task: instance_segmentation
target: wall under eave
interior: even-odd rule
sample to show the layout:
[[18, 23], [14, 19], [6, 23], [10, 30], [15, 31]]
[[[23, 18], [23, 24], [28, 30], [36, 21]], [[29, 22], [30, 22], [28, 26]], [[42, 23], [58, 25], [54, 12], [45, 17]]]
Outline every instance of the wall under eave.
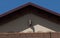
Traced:
[[[14, 20], [0, 26], [0, 32], [26, 32], [24, 33], [28, 32], [32, 32], [33, 30], [32, 31], [33, 28], [34, 26], [35, 33], [36, 32], [60, 32], [60, 25], [52, 22], [40, 17], [33, 14], [29, 14], [25, 15]], [[31, 27], [30, 28], [28, 22], [31, 17], [32, 23], [32, 25], [33, 27]]]

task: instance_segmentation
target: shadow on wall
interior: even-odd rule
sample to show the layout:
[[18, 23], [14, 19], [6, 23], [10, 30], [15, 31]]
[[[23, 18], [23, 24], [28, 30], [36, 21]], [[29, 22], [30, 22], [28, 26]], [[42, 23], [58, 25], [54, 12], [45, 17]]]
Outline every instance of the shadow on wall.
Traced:
[[37, 16], [33, 14], [29, 14], [25, 15], [14, 20], [2, 25], [1, 27], [0, 25], [0, 32], [20, 32], [25, 30], [31, 27], [29, 27], [28, 20], [30, 19], [29, 16], [31, 16], [32, 24], [32, 26], [35, 26], [33, 27], [35, 28], [32, 27], [31, 28], [32, 29], [36, 28], [35, 29], [35, 32], [39, 31], [44, 32], [42, 31], [47, 32], [60, 32], [60, 25], [56, 24], [45, 19]]
[[37, 25], [38, 24], [39, 25], [47, 28], [53, 30], [57, 32], [60, 32], [60, 25], [52, 22], [40, 17], [33, 15], [32, 16], [33, 25]]

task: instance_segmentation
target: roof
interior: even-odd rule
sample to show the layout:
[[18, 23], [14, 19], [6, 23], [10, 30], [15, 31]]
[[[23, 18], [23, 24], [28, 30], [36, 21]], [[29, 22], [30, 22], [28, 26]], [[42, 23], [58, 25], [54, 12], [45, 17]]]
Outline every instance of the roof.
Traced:
[[55, 15], [60, 16], [60, 14], [53, 11], [45, 8], [41, 6], [39, 6], [33, 3], [29, 2], [28, 3], [18, 7], [7, 12], [1, 15], [0, 16], [1, 17], [2, 17], [10, 13], [12, 13], [12, 12], [22, 8], [26, 6], [31, 5], [40, 9], [42, 9], [46, 11]]
[[[7, 12], [1, 15], [0, 16], [0, 21], [6, 20], [8, 17], [8, 20], [10, 16], [11, 17], [12, 15], [12, 17], [17, 14], [19, 13], [16, 13], [16, 11], [20, 10], [21, 12], [21, 9], [25, 8], [26, 9], [27, 8], [30, 9], [26, 11], [28, 11], [30, 11], [31, 10], [36, 12], [35, 10], [37, 10], [38, 13], [39, 11], [41, 11], [39, 10], [44, 11], [40, 13], [38, 14], [42, 15], [42, 17], [46, 18], [55, 22], [60, 23], [60, 14], [59, 14], [55, 12], [45, 8], [41, 6], [39, 6], [33, 3], [29, 2], [28, 3], [18, 7]], [[16, 14], [12, 14], [15, 12]], [[26, 10], [24, 11], [25, 13]], [[44, 12], [45, 12], [46, 13], [42, 13]], [[35, 9], [35, 8], [36, 8], [37, 9]], [[34, 10], [33, 10], [33, 9], [34, 9]]]

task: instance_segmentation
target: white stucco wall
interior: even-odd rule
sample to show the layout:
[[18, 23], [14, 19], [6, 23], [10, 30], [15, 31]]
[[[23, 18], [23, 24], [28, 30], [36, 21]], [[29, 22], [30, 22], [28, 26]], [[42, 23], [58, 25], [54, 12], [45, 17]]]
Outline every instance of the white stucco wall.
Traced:
[[35, 32], [60, 32], [60, 25], [57, 24], [49, 21], [45, 19], [40, 17], [33, 14], [28, 14], [26, 15], [25, 15], [12, 21], [0, 26], [0, 32], [32, 32], [32, 28], [29, 27], [28, 20], [31, 18], [29, 18], [31, 15], [32, 23], [33, 27], [35, 28]]

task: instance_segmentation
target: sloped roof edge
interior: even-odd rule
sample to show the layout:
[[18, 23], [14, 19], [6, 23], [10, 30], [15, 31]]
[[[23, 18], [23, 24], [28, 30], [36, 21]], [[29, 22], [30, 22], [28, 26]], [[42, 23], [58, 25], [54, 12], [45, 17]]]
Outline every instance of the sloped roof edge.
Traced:
[[59, 15], [58, 13], [51, 10], [45, 8], [41, 6], [35, 4], [31, 2], [29, 2], [21, 6], [15, 8], [5, 13], [0, 15], [0, 18], [13, 12], [19, 9], [23, 9], [22, 8], [27, 6], [30, 5], [31, 5], [38, 8], [39, 9], [45, 10], [46, 11], [52, 14], [56, 15], [60, 17], [60, 13]]

